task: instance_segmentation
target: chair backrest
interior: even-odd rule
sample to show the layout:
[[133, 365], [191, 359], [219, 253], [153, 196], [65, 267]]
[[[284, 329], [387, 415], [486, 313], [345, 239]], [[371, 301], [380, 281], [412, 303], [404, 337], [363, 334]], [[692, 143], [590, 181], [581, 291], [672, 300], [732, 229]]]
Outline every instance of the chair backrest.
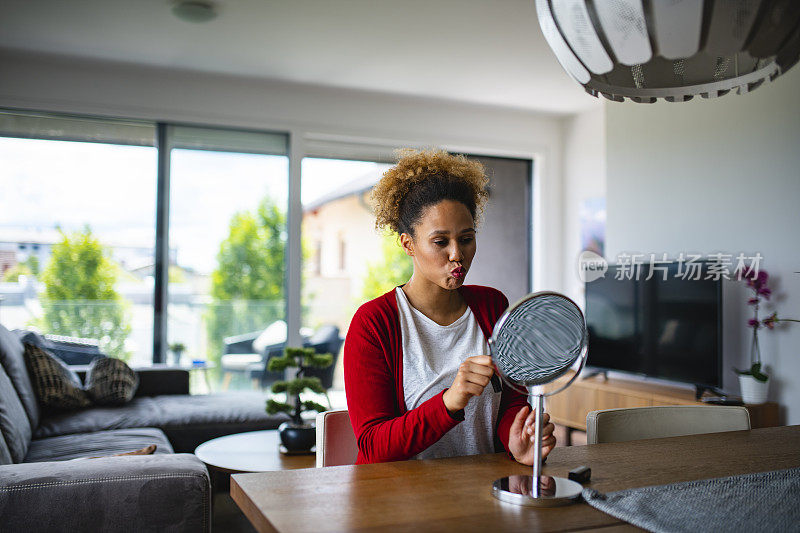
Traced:
[[750, 429], [749, 413], [745, 407], [731, 406], [657, 406], [653, 407], [627, 408], [592, 411], [587, 414], [586, 422], [587, 430], [587, 444], [593, 444], [709, 433]]
[[337, 325], [329, 324], [318, 327], [307, 341], [307, 344], [311, 346], [327, 343], [337, 339], [340, 331]]
[[303, 345], [314, 349], [316, 353], [331, 353], [333, 356], [333, 364], [329, 367], [322, 369], [312, 368], [307, 370], [305, 374], [308, 377], [318, 377], [321, 381], [323, 386], [327, 389], [332, 388], [335, 369], [343, 341], [338, 327], [334, 325], [323, 325], [317, 329], [315, 333]]
[[286, 322], [282, 320], [276, 320], [264, 329], [252, 342], [252, 352], [257, 353], [264, 353], [268, 347], [280, 344], [286, 344], [288, 328]]
[[321, 467], [354, 464], [358, 453], [356, 438], [351, 425], [349, 414], [347, 410], [335, 410], [318, 413], [316, 420], [316, 466]]

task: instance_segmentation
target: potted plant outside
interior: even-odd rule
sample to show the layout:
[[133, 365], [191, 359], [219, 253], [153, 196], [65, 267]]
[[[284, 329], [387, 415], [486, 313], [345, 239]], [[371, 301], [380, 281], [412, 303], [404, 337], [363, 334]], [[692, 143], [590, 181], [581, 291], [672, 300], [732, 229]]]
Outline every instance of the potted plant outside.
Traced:
[[305, 376], [306, 371], [312, 368], [328, 368], [333, 362], [333, 354], [317, 354], [313, 348], [286, 348], [282, 356], [270, 359], [267, 366], [268, 371], [279, 372], [291, 368], [298, 368], [293, 379], [275, 382], [270, 390], [275, 394], [285, 393], [287, 402], [282, 402], [271, 398], [267, 401], [266, 410], [268, 414], [287, 413], [292, 419], [280, 425], [278, 429], [281, 442], [286, 453], [309, 453], [316, 441], [316, 431], [313, 423], [306, 423], [301, 416], [304, 411], [325, 412], [326, 407], [316, 402], [302, 400], [301, 395], [305, 390], [321, 394], [327, 393], [319, 378]]
[[175, 342], [168, 346], [173, 355], [173, 365], [178, 366], [180, 362], [182, 355], [186, 348], [184, 344], [180, 342]]
[[744, 280], [753, 292], [747, 303], [753, 306], [753, 317], [748, 320], [747, 324], [753, 331], [751, 346], [751, 354], [750, 367], [744, 370], [734, 369], [738, 373], [743, 402], [747, 404], [758, 404], [766, 402], [768, 390], [769, 377], [763, 370], [758, 336], [758, 332], [762, 327], [771, 330], [780, 322], [800, 322], [794, 319], [779, 319], [776, 311], [764, 319], [760, 319], [759, 310], [762, 300], [769, 300], [772, 291], [767, 285], [769, 277], [766, 271], [758, 271], [750, 268], [737, 271], [737, 279]]

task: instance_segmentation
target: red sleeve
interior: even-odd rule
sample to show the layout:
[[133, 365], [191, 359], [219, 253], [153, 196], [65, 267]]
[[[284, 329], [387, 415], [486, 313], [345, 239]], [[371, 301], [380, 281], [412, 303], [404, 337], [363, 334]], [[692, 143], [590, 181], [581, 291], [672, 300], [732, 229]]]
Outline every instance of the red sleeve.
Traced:
[[[504, 384], [498, 416], [498, 420], [496, 433], [505, 450], [508, 452], [508, 445], [510, 428], [519, 410], [528, 404], [527, 396], [511, 388], [508, 384]], [[495, 317], [495, 322], [499, 319], [502, 314], [509, 305], [507, 298], [502, 293], [498, 291], [500, 298], [499, 307]]]
[[528, 404], [527, 397], [519, 392], [504, 384], [498, 416], [497, 435], [507, 453], [509, 451], [508, 446], [510, 428], [519, 410]]
[[344, 375], [348, 409], [359, 451], [357, 464], [406, 460], [428, 448], [459, 422], [450, 416], [443, 402], [443, 391], [414, 409], [401, 414], [397, 403], [396, 380], [388, 364], [387, 351], [391, 349], [389, 332], [381, 332], [376, 320], [371, 320], [363, 307], [357, 311], [349, 327], [344, 346]]

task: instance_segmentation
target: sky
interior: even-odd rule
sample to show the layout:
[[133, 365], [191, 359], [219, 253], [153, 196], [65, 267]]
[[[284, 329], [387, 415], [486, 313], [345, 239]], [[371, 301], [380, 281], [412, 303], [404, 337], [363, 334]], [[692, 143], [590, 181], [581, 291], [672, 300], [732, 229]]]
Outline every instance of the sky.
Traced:
[[[0, 241], [37, 230], [53, 230], [57, 225], [67, 231], [81, 230], [87, 223], [104, 244], [149, 247], [154, 247], [157, 154], [155, 148], [94, 143], [29, 139], [0, 138]], [[264, 195], [270, 195], [278, 205], [286, 206], [288, 202], [288, 157], [177, 149], [172, 151], [170, 226], [170, 247], [178, 250], [178, 264], [206, 274], [213, 270], [219, 243], [226, 237], [230, 218], [238, 211], [255, 209]], [[306, 204], [367, 173], [374, 173], [377, 180], [386, 165], [368, 162], [305, 158], [302, 163], [301, 201]]]

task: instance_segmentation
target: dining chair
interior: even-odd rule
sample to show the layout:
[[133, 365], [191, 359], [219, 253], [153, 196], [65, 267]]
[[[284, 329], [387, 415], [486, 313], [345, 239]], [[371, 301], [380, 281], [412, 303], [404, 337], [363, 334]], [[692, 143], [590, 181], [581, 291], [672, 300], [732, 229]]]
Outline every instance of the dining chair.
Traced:
[[751, 429], [749, 413], [745, 407], [737, 406], [655, 406], [651, 407], [623, 408], [593, 411], [589, 412], [586, 417], [587, 437], [587, 444], [605, 443], [719, 432]]
[[348, 410], [332, 410], [318, 413], [316, 417], [316, 467], [334, 466], [355, 464], [358, 451], [356, 439], [351, 424]]

